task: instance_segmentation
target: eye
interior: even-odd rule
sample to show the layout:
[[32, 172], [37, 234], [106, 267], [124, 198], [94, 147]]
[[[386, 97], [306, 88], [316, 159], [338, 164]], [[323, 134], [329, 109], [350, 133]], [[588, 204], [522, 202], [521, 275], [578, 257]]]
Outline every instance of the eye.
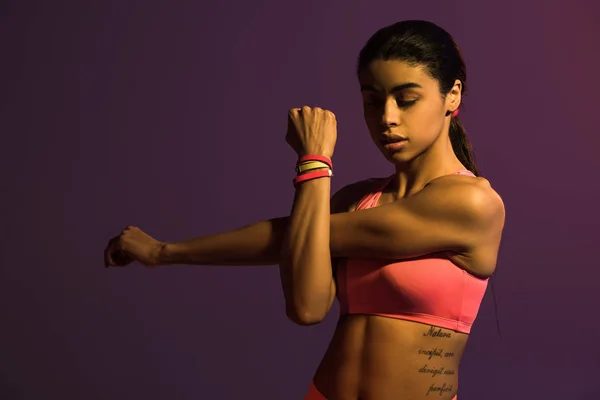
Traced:
[[365, 105], [372, 107], [378, 107], [384, 104], [384, 101], [378, 98], [374, 97], [368, 97], [363, 100], [363, 101]]
[[410, 107], [416, 103], [417, 99], [415, 95], [408, 94], [404, 93], [399, 93], [396, 97], [396, 102], [398, 106], [398, 107], [403, 108], [405, 109]]
[[[385, 105], [386, 100], [380, 97], [376, 96], [368, 96], [363, 98], [363, 102], [365, 106], [372, 108], [379, 108]], [[407, 96], [399, 95], [395, 98], [396, 103], [399, 108], [406, 109], [414, 105], [417, 101], [417, 99], [413, 99], [407, 100], [406, 97]]]
[[396, 101], [399, 107], [405, 109], [410, 107], [414, 105], [417, 101], [416, 99], [414, 100], [408, 100], [397, 99]]

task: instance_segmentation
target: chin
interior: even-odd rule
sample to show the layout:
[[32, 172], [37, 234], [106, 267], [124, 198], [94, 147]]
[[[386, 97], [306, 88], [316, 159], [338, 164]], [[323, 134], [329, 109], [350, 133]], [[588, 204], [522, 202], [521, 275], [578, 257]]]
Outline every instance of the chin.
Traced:
[[407, 164], [411, 161], [413, 157], [407, 152], [405, 151], [401, 151], [393, 153], [390, 153], [385, 150], [382, 149], [381, 151], [384, 157], [391, 163], [395, 165]]

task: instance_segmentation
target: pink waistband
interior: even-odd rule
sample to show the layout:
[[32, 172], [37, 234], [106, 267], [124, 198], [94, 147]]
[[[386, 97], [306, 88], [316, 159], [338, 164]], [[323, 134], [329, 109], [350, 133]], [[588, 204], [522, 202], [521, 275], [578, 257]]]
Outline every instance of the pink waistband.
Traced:
[[[303, 400], [327, 400], [327, 398], [321, 393], [319, 391], [316, 387], [313, 380], [306, 396]], [[456, 395], [450, 400], [457, 400], [457, 395]]]

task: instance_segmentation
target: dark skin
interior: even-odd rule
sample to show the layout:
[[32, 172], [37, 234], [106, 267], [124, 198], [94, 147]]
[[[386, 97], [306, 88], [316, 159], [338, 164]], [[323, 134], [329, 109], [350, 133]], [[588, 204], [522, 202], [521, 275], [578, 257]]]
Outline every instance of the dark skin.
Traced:
[[[105, 252], [106, 266], [126, 265], [135, 260], [147, 266], [170, 264], [228, 265], [278, 264], [286, 303], [286, 315], [296, 323], [307, 326], [322, 321], [332, 305], [336, 291], [332, 268], [339, 259], [357, 257], [399, 260], [435, 253], [444, 253], [459, 267], [478, 277], [488, 277], [494, 272], [504, 221], [504, 207], [501, 199], [486, 179], [452, 175], [456, 171], [466, 169], [455, 156], [448, 136], [450, 113], [459, 107], [462, 82], [458, 81], [449, 93], [441, 96], [438, 82], [431, 78], [423, 68], [410, 66], [400, 61], [375, 60], [359, 78], [362, 90], [366, 122], [373, 141], [397, 172], [383, 193], [376, 208], [354, 212], [357, 203], [373, 184], [373, 179], [346, 186], [330, 198], [330, 178], [323, 178], [305, 182], [298, 186], [290, 216], [252, 224], [230, 232], [206, 236], [179, 243], [159, 242], [137, 228], [131, 226], [110, 242]], [[330, 345], [314, 377], [316, 387], [329, 399], [369, 399], [428, 398], [451, 399], [457, 391], [458, 366], [469, 335], [419, 323], [369, 315], [346, 315], [340, 319]], [[298, 154], [321, 154], [329, 157], [333, 154], [337, 133], [335, 116], [327, 110], [304, 107], [290, 110], [287, 141]], [[381, 143], [381, 137], [404, 137], [405, 142], [401, 150], [391, 151]]]
[[[396, 399], [400, 393], [409, 398], [419, 399], [429, 392], [428, 398], [435, 394], [435, 398], [450, 399], [455, 395], [458, 385], [458, 364], [466, 346], [468, 335], [445, 329], [436, 329], [433, 336], [430, 331], [431, 326], [408, 321], [395, 320], [384, 317], [361, 315], [343, 315], [339, 320], [332, 339], [314, 377], [315, 386], [329, 399]], [[354, 211], [356, 205], [362, 197], [378, 180], [370, 179], [347, 187], [339, 203], [332, 203], [332, 212]], [[378, 204], [394, 201], [394, 193], [390, 191], [383, 194]], [[407, 377], [411, 384], [411, 391], [407, 390], [406, 385]]]

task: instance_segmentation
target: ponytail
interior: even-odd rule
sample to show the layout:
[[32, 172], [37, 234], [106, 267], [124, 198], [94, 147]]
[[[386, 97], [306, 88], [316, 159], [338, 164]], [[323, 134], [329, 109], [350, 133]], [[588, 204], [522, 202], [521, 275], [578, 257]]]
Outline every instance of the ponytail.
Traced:
[[[453, 117], [450, 122], [449, 135], [452, 146], [455, 153], [461, 163], [476, 176], [479, 176], [477, 168], [475, 164], [474, 155], [470, 142], [468, 139], [465, 128], [457, 117]], [[496, 295], [495, 290], [493, 277], [490, 277], [490, 281], [494, 302], [494, 309], [496, 317], [497, 331], [499, 338], [501, 338]]]
[[477, 177], [479, 174], [475, 163], [475, 159], [471, 144], [467, 136], [466, 131], [459, 119], [457, 117], [453, 117], [450, 122], [449, 137], [454, 151], [460, 162]]

